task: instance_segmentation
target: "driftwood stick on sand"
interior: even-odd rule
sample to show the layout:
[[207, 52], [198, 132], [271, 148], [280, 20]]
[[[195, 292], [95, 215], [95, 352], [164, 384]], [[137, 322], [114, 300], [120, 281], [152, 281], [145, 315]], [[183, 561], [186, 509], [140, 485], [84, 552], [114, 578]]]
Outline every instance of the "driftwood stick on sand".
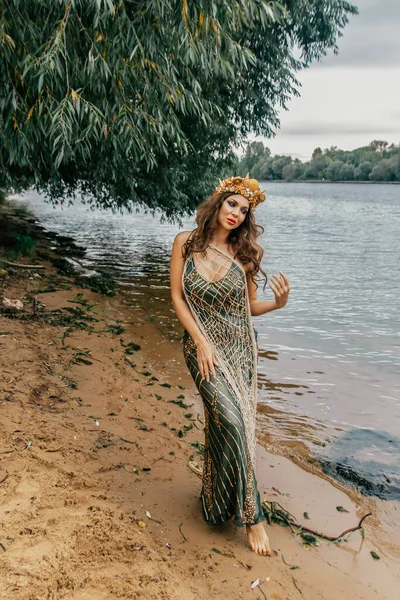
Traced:
[[294, 585], [301, 595], [303, 595], [303, 593], [299, 586], [298, 585], [294, 577], [292, 575], [292, 578]]
[[181, 543], [187, 542], [187, 539], [183, 533], [181, 529], [181, 528], [183, 524], [184, 523], [181, 523], [178, 528], [183, 538], [184, 542]]
[[[274, 505], [279, 503], [264, 501], [263, 503], [270, 517], [271, 515], [277, 519], [283, 521], [287, 525], [289, 525], [291, 530], [293, 526], [300, 529], [303, 531], [324, 539], [331, 541], [335, 541], [339, 540], [346, 535], [354, 531], [362, 529], [362, 524], [364, 520], [368, 517], [373, 514], [370, 512], [363, 516], [360, 520], [357, 526], [348, 529], [344, 531], [339, 535], [335, 536], [329, 536], [323, 533], [314, 530], [297, 522], [287, 518], [290, 513], [286, 513], [285, 508], [277, 512]], [[271, 509], [267, 508], [266, 503], [268, 503], [271, 505]]]
[[40, 265], [29, 265], [25, 264], [17, 263], [12, 262], [1, 259], [1, 262], [8, 265], [19, 268], [32, 269], [44, 269], [45, 267], [46, 266]]
[[373, 515], [372, 513], [368, 513], [362, 517], [358, 525], [352, 528], [347, 529], [337, 536], [329, 536], [325, 534], [317, 532], [307, 527], [297, 523], [290, 523], [295, 527], [301, 528], [302, 530], [328, 540], [331, 541], [336, 541], [340, 539], [345, 535], [354, 531], [358, 530], [362, 528], [362, 523], [366, 517]]

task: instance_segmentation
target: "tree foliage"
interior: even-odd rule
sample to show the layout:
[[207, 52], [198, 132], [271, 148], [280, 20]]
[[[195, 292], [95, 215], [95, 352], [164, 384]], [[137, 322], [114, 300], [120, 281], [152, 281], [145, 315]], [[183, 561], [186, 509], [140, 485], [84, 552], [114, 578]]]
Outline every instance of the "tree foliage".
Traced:
[[[220, 176], [235, 163], [233, 148], [240, 145], [250, 132], [270, 136], [279, 125], [278, 112], [297, 91], [296, 72], [325, 55], [328, 48], [338, 49], [336, 43], [351, 14], [358, 10], [345, 0], [204, 0], [145, 0], [3, 0], [0, 9], [0, 186], [4, 188], [33, 186], [48, 193], [54, 201], [79, 191], [89, 200], [104, 206], [130, 206], [135, 203], [152, 209], [160, 208], [167, 217], [180, 216], [192, 211]], [[300, 49], [301, 59], [294, 58]]]
[[293, 160], [291, 156], [272, 156], [269, 148], [265, 147], [262, 142], [254, 142], [248, 143], [244, 155], [238, 163], [238, 169], [249, 171], [252, 177], [262, 180], [285, 180], [290, 181], [297, 180], [304, 181], [317, 180], [340, 181], [400, 181], [400, 144], [390, 144], [386, 141], [374, 140], [367, 146], [350, 151], [344, 151], [334, 147], [323, 150], [316, 148], [313, 153], [310, 161], [304, 163], [297, 159]]

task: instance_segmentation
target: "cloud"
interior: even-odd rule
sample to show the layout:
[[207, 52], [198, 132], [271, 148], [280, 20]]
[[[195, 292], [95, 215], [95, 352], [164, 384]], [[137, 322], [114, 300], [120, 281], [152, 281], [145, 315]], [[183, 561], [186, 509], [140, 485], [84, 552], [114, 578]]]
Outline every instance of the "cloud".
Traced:
[[379, 20], [380, 23], [385, 22], [392, 23], [394, 18], [400, 23], [400, 17], [399, 4], [398, 0], [356, 0], [355, 3], [359, 10], [359, 16], [366, 22], [371, 22], [376, 24]]
[[317, 64], [317, 68], [334, 67], [354, 67], [369, 68], [379, 66], [383, 66], [386, 68], [392, 66], [398, 68], [400, 63], [400, 44], [392, 43], [375, 43], [367, 39], [363, 44], [355, 45], [340, 51], [339, 55], [330, 54]]
[[[378, 124], [374, 126], [370, 123], [363, 124], [335, 123], [334, 122], [328, 123], [303, 122], [298, 124], [294, 123], [283, 128], [279, 133], [280, 136], [302, 136], [306, 137], [310, 136], [331, 135], [351, 136], [356, 135], [367, 135], [376, 136], [378, 131], [381, 136], [381, 134], [395, 134], [396, 132], [393, 127], [387, 126], [383, 126]], [[396, 131], [400, 134], [400, 126]]]
[[327, 56], [320, 62], [315, 64], [317, 69], [332, 67], [372, 67], [377, 66], [392, 67], [399, 66], [400, 62], [400, 0], [354, 0], [359, 9], [359, 15], [350, 17], [350, 21], [343, 31], [343, 37], [338, 39], [339, 54], [334, 56], [333, 51], [329, 51]]

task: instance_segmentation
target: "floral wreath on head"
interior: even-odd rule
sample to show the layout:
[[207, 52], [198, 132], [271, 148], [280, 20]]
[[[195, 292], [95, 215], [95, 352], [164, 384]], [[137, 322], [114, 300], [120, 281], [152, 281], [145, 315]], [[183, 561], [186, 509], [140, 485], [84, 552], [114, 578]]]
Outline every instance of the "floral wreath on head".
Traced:
[[255, 209], [258, 204], [262, 203], [265, 199], [265, 190], [262, 191], [257, 180], [249, 178], [249, 173], [244, 177], [236, 176], [228, 178], [222, 181], [220, 181], [213, 194], [214, 196], [224, 192], [229, 192], [242, 195], [248, 199], [251, 208]]

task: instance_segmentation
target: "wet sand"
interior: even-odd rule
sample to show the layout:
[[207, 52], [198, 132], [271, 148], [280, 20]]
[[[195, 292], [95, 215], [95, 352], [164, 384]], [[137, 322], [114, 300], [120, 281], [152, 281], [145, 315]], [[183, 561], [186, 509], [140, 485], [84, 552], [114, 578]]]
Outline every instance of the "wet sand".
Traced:
[[[191, 443], [204, 442], [202, 404], [184, 363], [180, 342], [170, 342], [144, 312], [132, 307], [122, 293], [110, 298], [73, 286], [71, 278], [59, 277], [56, 291], [36, 295], [44, 307], [38, 307], [35, 319], [0, 317], [1, 386], [0, 409], [0, 552], [1, 598], [24, 600], [40, 599], [105, 600], [110, 598], [199, 599], [210, 597], [327, 600], [340, 599], [381, 600], [397, 597], [400, 569], [394, 542], [380, 535], [379, 511], [386, 509], [396, 525], [397, 504], [379, 502], [333, 483], [305, 461], [303, 468], [284, 456], [275, 455], [258, 446], [258, 482], [262, 498], [279, 502], [306, 525], [334, 536], [357, 524], [362, 515], [371, 510], [375, 516], [365, 520], [365, 541], [358, 531], [337, 545], [321, 541], [319, 547], [305, 547], [298, 536], [277, 525], [267, 526], [274, 557], [258, 557], [248, 549], [243, 530], [230, 524], [214, 528], [203, 523], [199, 498], [202, 481], [188, 468], [188, 460], [197, 450]], [[3, 295], [21, 299], [27, 291], [45, 289], [55, 268], [43, 259], [44, 271], [17, 269], [3, 281]], [[50, 324], [49, 312], [60, 309], [62, 315], [71, 315], [67, 308], [81, 309], [86, 328], [79, 329], [69, 324]], [[380, 561], [371, 557], [371, 550], [380, 554]], [[250, 587], [260, 577], [261, 587]], [[342, 506], [350, 512], [338, 512], [336, 506]], [[25, 312], [29, 315], [32, 307], [26, 303]], [[117, 325], [126, 330], [115, 334]], [[182, 401], [186, 408], [170, 401]], [[193, 458], [201, 463], [198, 453]]]

